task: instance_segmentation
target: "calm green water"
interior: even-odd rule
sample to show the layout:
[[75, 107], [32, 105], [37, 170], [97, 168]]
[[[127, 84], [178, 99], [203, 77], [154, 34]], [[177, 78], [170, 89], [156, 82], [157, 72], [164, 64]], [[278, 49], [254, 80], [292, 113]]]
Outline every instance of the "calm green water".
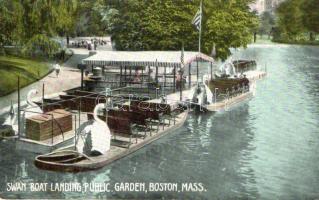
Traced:
[[[256, 96], [252, 100], [229, 111], [221, 113], [200, 115], [191, 114], [184, 126], [177, 131], [137, 152], [98, 171], [74, 174], [66, 174], [36, 170], [33, 164], [34, 155], [23, 152], [14, 152], [13, 147], [3, 142], [0, 145], [0, 196], [4, 198], [121, 198], [127, 199], [160, 198], [169, 199], [173, 198], [194, 199], [312, 199], [319, 198], [319, 47], [288, 46], [284, 45], [278, 46], [269, 45], [249, 47], [248, 49], [235, 52], [234, 58], [245, 58], [256, 59], [261, 66], [267, 63], [268, 78], [258, 83]], [[77, 182], [81, 183], [102, 182], [108, 182], [114, 184], [118, 182], [172, 182], [176, 183], [191, 182], [200, 182], [205, 186], [206, 192], [168, 192], [162, 193], [156, 192], [141, 193], [137, 192], [90, 193], [68, 192], [6, 192], [6, 182]]]

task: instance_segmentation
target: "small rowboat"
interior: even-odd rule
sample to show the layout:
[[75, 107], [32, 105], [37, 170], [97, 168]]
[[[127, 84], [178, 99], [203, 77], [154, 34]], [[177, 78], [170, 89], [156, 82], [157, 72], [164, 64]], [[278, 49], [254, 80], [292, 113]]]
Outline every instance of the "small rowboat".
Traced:
[[74, 169], [68, 167], [80, 162], [85, 161], [85, 160], [90, 161], [91, 159], [87, 156], [76, 151], [70, 150], [65, 150], [61, 151], [58, 151], [51, 153], [43, 155], [40, 155], [36, 157], [34, 162], [35, 166], [41, 169], [51, 170], [58, 171], [74, 171]]

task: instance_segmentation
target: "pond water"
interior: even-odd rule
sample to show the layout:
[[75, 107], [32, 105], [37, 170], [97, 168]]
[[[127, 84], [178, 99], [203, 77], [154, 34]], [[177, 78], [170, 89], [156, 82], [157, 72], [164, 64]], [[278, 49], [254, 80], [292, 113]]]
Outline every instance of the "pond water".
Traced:
[[[151, 198], [216, 199], [309, 199], [319, 198], [319, 56], [319, 48], [307, 46], [279, 45], [256, 45], [244, 50], [235, 51], [234, 58], [243, 58], [256, 59], [261, 66], [267, 65], [268, 78], [258, 82], [256, 95], [253, 99], [226, 112], [211, 114], [191, 114], [182, 128], [139, 151], [100, 170], [89, 172], [73, 174], [67, 174], [37, 170], [33, 164], [34, 155], [25, 152], [15, 151], [13, 146], [4, 141], [0, 142], [0, 197], [5, 198], [111, 198], [136, 199]], [[20, 182], [24, 183], [39, 182], [55, 183], [60, 182], [67, 183], [71, 182], [81, 183], [104, 182], [113, 184], [121, 182], [142, 182], [147, 184], [151, 182], [194, 183], [202, 183], [207, 191], [201, 192], [109, 192], [32, 192], [25, 191], [19, 192], [7, 192], [7, 182]]]

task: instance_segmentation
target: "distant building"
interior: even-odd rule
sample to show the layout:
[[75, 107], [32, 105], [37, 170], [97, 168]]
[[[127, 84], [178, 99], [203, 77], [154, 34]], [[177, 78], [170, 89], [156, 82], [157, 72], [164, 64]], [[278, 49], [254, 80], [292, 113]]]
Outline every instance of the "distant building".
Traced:
[[260, 14], [266, 11], [273, 12], [274, 12], [277, 7], [278, 7], [280, 3], [284, 1], [285, 0], [256, 0], [256, 2], [255, 3], [250, 5], [250, 8], [255, 11], [259, 14]]

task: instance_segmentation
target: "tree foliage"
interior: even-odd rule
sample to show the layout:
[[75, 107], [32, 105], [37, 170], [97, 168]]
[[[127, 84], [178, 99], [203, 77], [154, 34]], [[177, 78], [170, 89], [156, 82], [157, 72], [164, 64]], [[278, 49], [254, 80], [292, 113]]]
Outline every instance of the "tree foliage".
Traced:
[[[55, 47], [51, 39], [56, 36], [99, 36], [111, 34], [117, 50], [180, 50], [183, 43], [186, 50], [198, 51], [198, 30], [191, 24], [192, 20], [200, 5], [200, 0], [87, 0], [17, 0], [0, 0], [0, 8], [1, 44], [11, 41], [20, 41], [29, 51], [43, 50], [47, 54], [52, 54]], [[250, 11], [248, 5], [254, 0], [203, 0], [204, 8], [202, 30], [202, 51], [209, 54], [216, 45], [217, 57], [224, 59], [230, 54], [230, 48], [245, 47], [251, 40], [252, 31], [258, 26], [257, 17]]]
[[314, 39], [314, 34], [319, 33], [319, 0], [287, 0], [281, 3], [276, 12], [277, 18], [277, 30], [278, 30], [276, 35], [275, 40], [284, 41], [296, 41], [304, 39], [304, 33], [310, 33], [309, 39], [312, 40]]
[[28, 50], [24, 51], [31, 54], [39, 50], [45, 51], [43, 55], [52, 55], [57, 46], [56, 42], [52, 38], [58, 35], [64, 36], [73, 30], [76, 16], [74, 14], [77, 8], [77, 0], [41, 0], [37, 1], [31, 0], [25, 0], [21, 1], [17, 0], [0, 0], [0, 24], [1, 28], [0, 32], [2, 44], [18, 43]]
[[[198, 48], [198, 32], [195, 27], [191, 24], [193, 18], [199, 7], [200, 1], [180, 0], [181, 1], [169, 0], [162, 1], [154, 0], [126, 0], [112, 6], [120, 12], [113, 22], [114, 26], [111, 28], [112, 38], [116, 44], [116, 48], [122, 50], [179, 50], [183, 42], [185, 45], [185, 49], [196, 51]], [[248, 6], [251, 1], [247, 0], [230, 0], [226, 1], [212, 0], [204, 1], [204, 8], [202, 32], [202, 51], [206, 53], [210, 54], [214, 46], [216, 46], [217, 52], [217, 57], [224, 59], [230, 54], [230, 48], [236, 48], [241, 46], [245, 46], [250, 42], [252, 29], [256, 27], [258, 23], [256, 16], [251, 13]]]
[[23, 31], [22, 30], [21, 17], [22, 7], [18, 1], [16, 0], [8, 1], [4, 0], [0, 0], [0, 49], [6, 44], [12, 44], [13, 41], [18, 41], [21, 36]]
[[309, 1], [305, 1], [302, 7], [303, 15], [303, 22], [304, 26], [310, 33], [310, 40], [314, 40], [314, 38], [313, 34], [318, 34], [319, 32], [319, 0], [307, 0]]
[[249, 10], [248, 4], [253, 1], [245, 0], [237, 1], [233, 0], [225, 1], [211, 0], [207, 2], [207, 6], [205, 10], [205, 18], [206, 18], [203, 29], [204, 33], [204, 52], [209, 53], [212, 49], [214, 44], [216, 47], [217, 57], [222, 59], [226, 59], [229, 54], [230, 56], [230, 48], [246, 47], [249, 42], [250, 44], [253, 30], [258, 26], [258, 18]]
[[260, 35], [264, 35], [265, 34], [270, 36], [272, 30], [275, 25], [275, 17], [271, 12], [267, 11], [264, 11], [259, 18], [260, 23], [259, 24], [259, 29], [258, 31]]

